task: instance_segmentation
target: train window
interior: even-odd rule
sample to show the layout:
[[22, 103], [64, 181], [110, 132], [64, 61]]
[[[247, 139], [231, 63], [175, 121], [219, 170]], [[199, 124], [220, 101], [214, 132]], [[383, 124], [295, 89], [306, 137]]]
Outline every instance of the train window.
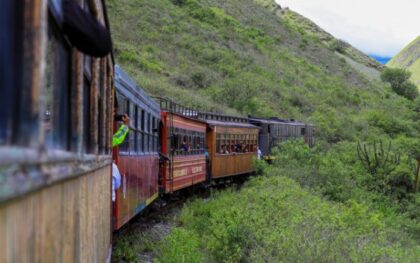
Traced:
[[136, 107], [136, 114], [135, 119], [136, 117], [136, 127], [135, 125], [136, 131], [136, 152], [142, 152], [142, 144], [141, 127], [141, 109], [138, 107]]
[[141, 130], [144, 131], [145, 131], [145, 112], [143, 109], [141, 112]]
[[[129, 127], [135, 127], [136, 118], [135, 114], [135, 110], [136, 108], [134, 103], [130, 102], [129, 105], [129, 111], [126, 113], [130, 116], [130, 120]], [[130, 130], [130, 131], [128, 134], [129, 147], [130, 153], [134, 153], [136, 152], [135, 137], [135, 131]]]
[[2, 5], [0, 9], [0, 31], [2, 35], [0, 43], [0, 82], [2, 86], [2, 95], [0, 98], [0, 145], [12, 143], [12, 137], [14, 134], [15, 126], [17, 119], [17, 111], [14, 109], [19, 109], [18, 98], [17, 92], [21, 89], [21, 80], [20, 76], [23, 62], [22, 55], [23, 43], [22, 39], [23, 25], [23, 14], [24, 4], [19, 1], [10, 0], [8, 1], [2, 1]]
[[46, 86], [44, 90], [44, 94], [45, 102], [43, 118], [43, 126], [45, 137], [46, 146], [49, 148], [67, 150], [69, 149], [69, 145], [70, 105], [70, 58], [70, 49], [63, 38], [54, 22], [50, 19], [48, 27], [48, 43], [47, 54], [46, 77]]
[[301, 128], [301, 134], [303, 137], [306, 133], [305, 128]]

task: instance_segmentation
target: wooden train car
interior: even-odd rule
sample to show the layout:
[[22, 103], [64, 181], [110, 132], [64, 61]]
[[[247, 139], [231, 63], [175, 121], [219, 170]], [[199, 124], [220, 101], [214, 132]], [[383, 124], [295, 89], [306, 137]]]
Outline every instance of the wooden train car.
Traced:
[[162, 147], [162, 153], [169, 159], [163, 165], [160, 183], [162, 193], [170, 193], [197, 184], [204, 182], [206, 178], [205, 135], [206, 129], [206, 124], [195, 119], [189, 118], [173, 113], [161, 111], [162, 129], [161, 133], [162, 139], [161, 143]]
[[158, 98], [162, 109], [161, 114], [161, 144], [163, 157], [164, 161], [161, 170], [160, 183], [161, 193], [166, 194], [194, 185], [205, 182], [206, 178], [205, 136], [206, 132], [206, 123], [197, 119], [197, 112], [183, 107], [169, 100], [162, 98]]
[[[111, 152], [113, 89], [113, 61], [110, 53], [111, 47], [104, 1], [91, 1], [3, 0], [0, 10], [0, 30], [2, 37], [0, 48], [0, 81], [2, 88], [0, 107], [0, 219], [0, 262], [104, 262], [110, 259], [111, 245]], [[81, 45], [78, 39], [82, 30], [97, 32]], [[82, 27], [75, 25], [87, 20], [90, 24]], [[78, 21], [72, 21], [72, 15], [78, 13]], [[95, 43], [92, 39], [100, 40], [99, 47]]]
[[253, 159], [257, 157], [258, 143], [258, 136], [259, 128], [253, 125], [249, 124], [246, 118], [227, 116], [218, 114], [206, 113], [200, 113], [199, 119], [200, 118], [206, 121], [208, 127], [206, 137], [211, 163], [211, 178], [215, 179], [225, 177], [254, 172]]
[[260, 127], [259, 138], [259, 146], [263, 156], [267, 157], [270, 153], [271, 149], [280, 143], [290, 139], [294, 139], [303, 138], [308, 145], [313, 146], [315, 142], [315, 129], [313, 125], [309, 124], [305, 124], [304, 122], [292, 120], [287, 120], [276, 118], [258, 118], [249, 116], [250, 123], [256, 126]]
[[[130, 118], [130, 131], [126, 139], [119, 147], [115, 147], [114, 152], [114, 158], [121, 175], [121, 185], [116, 194], [116, 200], [114, 206], [114, 228], [118, 229], [132, 218], [158, 197], [159, 155], [159, 135], [158, 131], [160, 119], [160, 106], [152, 99], [117, 65], [115, 67], [115, 84], [118, 107], [117, 114], [128, 114]], [[114, 128], [119, 128], [117, 124]]]

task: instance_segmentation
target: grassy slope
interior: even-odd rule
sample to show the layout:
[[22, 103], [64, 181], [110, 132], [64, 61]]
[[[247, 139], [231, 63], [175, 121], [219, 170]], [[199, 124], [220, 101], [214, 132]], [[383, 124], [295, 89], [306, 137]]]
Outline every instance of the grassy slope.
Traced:
[[412, 73], [411, 80], [420, 88], [420, 36], [419, 36], [414, 40], [396, 55], [387, 63], [387, 66], [392, 67], [403, 68], [408, 70]]
[[[336, 141], [342, 139], [354, 139], [357, 134], [363, 135], [371, 116], [372, 110], [391, 112], [384, 118], [395, 118], [409, 115], [406, 106], [408, 102], [392, 93], [388, 88], [382, 87], [380, 83], [370, 81], [317, 39], [296, 28], [285, 20], [263, 6], [266, 1], [240, 0], [225, 1], [207, 0], [196, 1], [190, 0], [184, 6], [177, 6], [168, 0], [147, 1], [143, 0], [109, 0], [108, 4], [115, 47], [116, 60], [151, 94], [167, 96], [188, 105], [210, 110], [267, 116], [275, 115], [312, 121], [320, 127], [319, 133], [329, 141]], [[407, 133], [411, 133], [412, 129], [408, 128]]]
[[[392, 141], [394, 150], [402, 152], [404, 161], [419, 153], [420, 146], [419, 136], [420, 120], [414, 104], [392, 92], [390, 88], [382, 83], [366, 76], [357, 65], [363, 65], [365, 72], [375, 72], [375, 68], [348, 49], [338, 54], [336, 48], [324, 43], [322, 35], [301, 25], [300, 20], [286, 16], [268, 0], [185, 0], [183, 5], [175, 5], [169, 0], [107, 0], [115, 47], [116, 61], [126, 70], [151, 94], [166, 96], [189, 106], [195, 106], [201, 109], [235, 113], [296, 118], [313, 122], [317, 127], [317, 133], [320, 164], [316, 166], [303, 166], [289, 167], [283, 174], [293, 178], [292, 174], [309, 176], [300, 182], [304, 185], [308, 178], [320, 178], [318, 184], [310, 185], [322, 195], [339, 202], [354, 200], [368, 203], [369, 209], [379, 209], [388, 222], [396, 222], [398, 235], [408, 235], [408, 231], [420, 231], [418, 223], [419, 214], [413, 214], [411, 218], [401, 217], [400, 213], [410, 211], [399, 203], [382, 193], [370, 195], [372, 180], [368, 182], [369, 175], [357, 159], [356, 142], [377, 140]], [[408, 171], [408, 176], [412, 176], [411, 168], [405, 169], [407, 165], [396, 171]], [[182, 233], [177, 237], [170, 237], [178, 241], [182, 240]], [[334, 207], [329, 212], [334, 213]]]

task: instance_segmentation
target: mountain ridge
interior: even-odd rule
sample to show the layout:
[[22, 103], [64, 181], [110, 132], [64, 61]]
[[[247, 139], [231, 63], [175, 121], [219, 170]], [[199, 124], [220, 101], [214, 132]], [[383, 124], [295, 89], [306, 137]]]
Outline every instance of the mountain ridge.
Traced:
[[386, 65], [389, 67], [401, 68], [406, 69], [412, 73], [411, 79], [417, 86], [420, 90], [420, 36], [412, 41], [392, 58]]
[[[382, 112], [394, 109], [393, 113], [384, 115], [389, 119], [407, 114], [407, 108], [395, 107], [404, 101], [378, 80], [380, 64], [364, 54], [360, 55], [345, 43], [335, 39], [310, 21], [292, 11], [272, 5], [273, 1], [263, 0], [171, 0], [144, 1], [140, 0], [109, 0], [108, 4], [115, 47], [116, 61], [147, 91], [155, 96], [166, 96], [182, 104], [204, 110], [216, 111], [231, 114], [249, 114], [265, 117], [276, 116], [306, 120], [318, 125], [320, 136], [330, 142], [369, 136], [364, 130], [368, 127], [356, 123], [371, 123], [378, 126], [371, 112], [377, 110]], [[331, 45], [326, 45], [322, 40], [330, 40]], [[412, 128], [407, 128], [406, 132], [411, 132]], [[381, 126], [377, 132], [382, 132]]]

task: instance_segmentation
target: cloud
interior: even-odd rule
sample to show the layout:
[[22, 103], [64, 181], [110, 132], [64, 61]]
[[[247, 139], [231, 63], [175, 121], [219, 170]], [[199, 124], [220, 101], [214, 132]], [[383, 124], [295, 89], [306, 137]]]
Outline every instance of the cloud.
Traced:
[[384, 56], [393, 56], [410, 42], [420, 35], [420, 1], [416, 0], [401, 0], [397, 1], [387, 0], [356, 0], [348, 1], [326, 0], [276, 0], [283, 8], [287, 7], [307, 17], [336, 37], [344, 40], [366, 53]]

